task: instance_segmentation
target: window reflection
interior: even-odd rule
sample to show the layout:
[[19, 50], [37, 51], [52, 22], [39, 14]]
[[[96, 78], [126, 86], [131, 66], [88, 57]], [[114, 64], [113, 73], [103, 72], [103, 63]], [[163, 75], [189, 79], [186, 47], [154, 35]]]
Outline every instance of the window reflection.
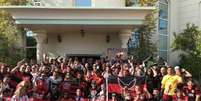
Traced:
[[75, 6], [82, 7], [90, 7], [91, 5], [91, 0], [75, 0]]
[[162, 34], [167, 34], [167, 30], [168, 22], [165, 20], [160, 19], [159, 22], [159, 33]]
[[164, 4], [160, 4], [159, 9], [160, 9], [159, 12], [159, 17], [163, 19], [167, 19], [168, 17], [168, 6]]

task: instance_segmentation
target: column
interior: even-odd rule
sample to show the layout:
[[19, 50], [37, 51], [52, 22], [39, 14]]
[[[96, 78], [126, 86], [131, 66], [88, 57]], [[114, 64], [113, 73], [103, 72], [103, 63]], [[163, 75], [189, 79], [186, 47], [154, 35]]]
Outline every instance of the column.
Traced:
[[128, 48], [127, 45], [129, 38], [131, 37], [132, 31], [131, 29], [124, 29], [119, 32], [119, 36], [121, 43], [121, 48]]
[[41, 30], [39, 31], [32, 31], [34, 32], [34, 36], [36, 40], [37, 44], [37, 50], [36, 54], [37, 58], [37, 63], [41, 63], [43, 60], [43, 56], [45, 52], [44, 49], [44, 44], [45, 44], [47, 39], [47, 35], [46, 31]]

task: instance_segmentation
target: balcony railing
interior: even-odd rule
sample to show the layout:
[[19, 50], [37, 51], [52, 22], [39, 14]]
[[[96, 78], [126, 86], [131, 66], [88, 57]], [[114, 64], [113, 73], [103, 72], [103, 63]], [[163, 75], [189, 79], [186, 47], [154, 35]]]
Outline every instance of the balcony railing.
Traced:
[[[136, 7], [144, 7], [155, 6], [156, 5], [158, 0], [125, 0], [125, 7], [133, 7], [131, 6]], [[45, 0], [28, 0], [28, 1], [27, 5], [32, 6], [47, 6], [47, 3], [49, 3]]]

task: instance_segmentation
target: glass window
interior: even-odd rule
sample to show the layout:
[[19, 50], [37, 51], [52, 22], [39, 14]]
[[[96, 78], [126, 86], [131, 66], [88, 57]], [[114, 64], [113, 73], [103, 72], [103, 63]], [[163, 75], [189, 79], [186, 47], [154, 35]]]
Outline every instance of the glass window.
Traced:
[[167, 46], [168, 42], [168, 37], [163, 35], [160, 35], [159, 42], [159, 50], [167, 50], [168, 48], [168, 44]]
[[162, 3], [168, 4], [168, 1], [166, 0], [158, 0]]
[[162, 4], [160, 4], [159, 7], [160, 11], [159, 9], [159, 17], [163, 19], [167, 19], [168, 17], [168, 5]]
[[91, 5], [91, 0], [75, 0], [75, 6], [82, 7], [90, 7]]
[[166, 51], [159, 51], [159, 56], [163, 58], [165, 60], [167, 60], [167, 56], [168, 52]]
[[161, 19], [159, 19], [159, 33], [162, 34], [166, 35], [167, 33], [167, 31], [168, 21]]
[[129, 47], [136, 48], [139, 46], [139, 33], [135, 32], [133, 32], [131, 37], [129, 41]]

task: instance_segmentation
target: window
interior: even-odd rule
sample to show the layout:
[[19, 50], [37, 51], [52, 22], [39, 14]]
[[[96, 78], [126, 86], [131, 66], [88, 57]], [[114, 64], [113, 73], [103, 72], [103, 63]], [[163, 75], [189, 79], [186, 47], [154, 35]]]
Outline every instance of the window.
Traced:
[[158, 24], [159, 23], [158, 27], [159, 39], [159, 56], [163, 58], [165, 60], [169, 59], [168, 58], [168, 37], [169, 39], [168, 30], [168, 4], [167, 0], [159, 0], [159, 18], [158, 22], [159, 20]]
[[139, 46], [139, 33], [135, 32], [133, 32], [131, 37], [128, 43], [128, 47], [131, 48], [138, 48]]
[[168, 4], [168, 1], [166, 0], [159, 0], [161, 3]]
[[159, 32], [160, 34], [164, 34], [167, 35], [168, 21], [167, 20], [159, 19]]
[[163, 58], [165, 60], [167, 60], [167, 56], [168, 52], [166, 51], [159, 51], [159, 56]]
[[159, 42], [160, 42], [159, 45], [159, 50], [169, 50], [167, 49], [168, 45], [167, 47], [168, 41], [168, 37], [163, 35], [160, 35]]
[[91, 7], [91, 0], [75, 0], [75, 6], [80, 7]]
[[159, 17], [163, 19], [167, 19], [168, 17], [168, 5], [164, 4], [161, 3], [159, 6]]
[[31, 31], [27, 31], [26, 36], [26, 58], [29, 59], [35, 59], [36, 61], [36, 47], [37, 43], [34, 37], [33, 36], [33, 32]]

